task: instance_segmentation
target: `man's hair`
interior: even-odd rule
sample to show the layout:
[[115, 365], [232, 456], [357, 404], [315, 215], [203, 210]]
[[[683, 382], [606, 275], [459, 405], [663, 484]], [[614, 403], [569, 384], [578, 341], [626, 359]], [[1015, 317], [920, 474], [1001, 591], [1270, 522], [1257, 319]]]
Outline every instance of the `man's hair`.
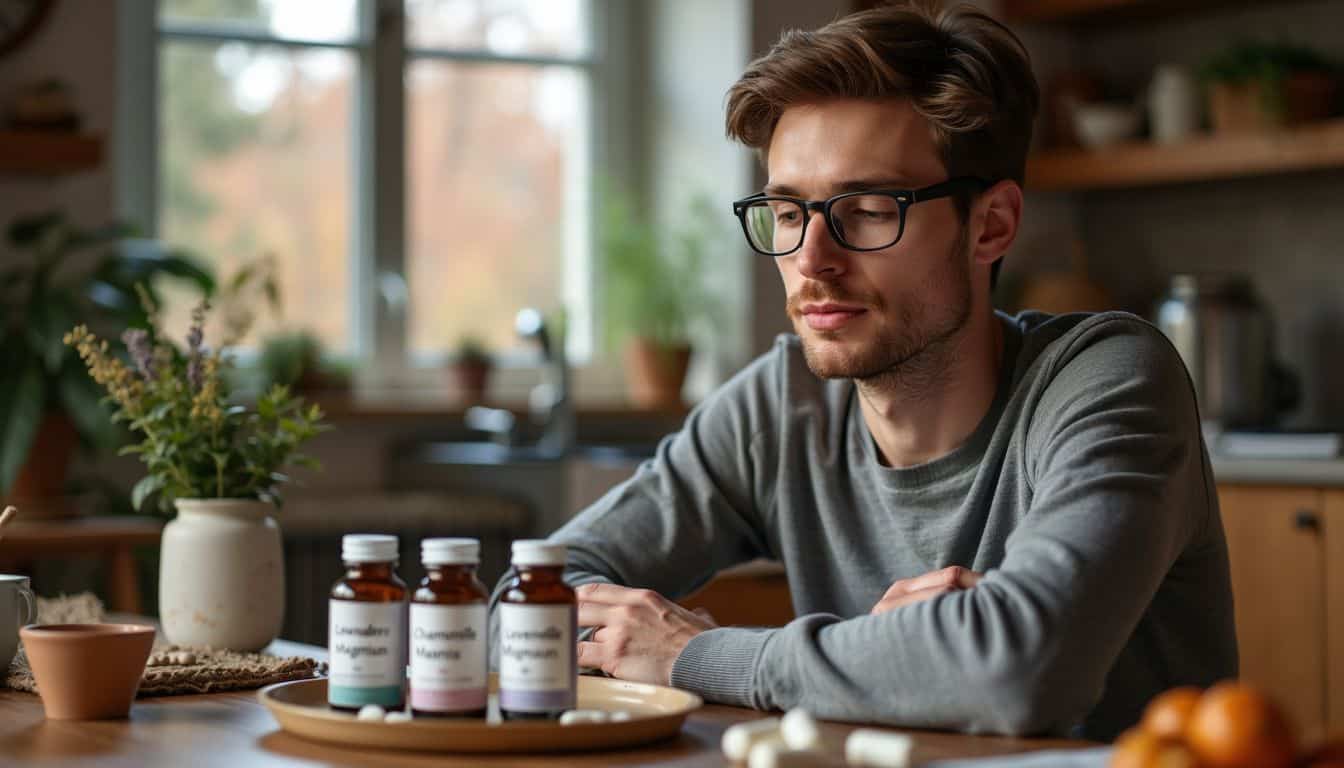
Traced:
[[[846, 16], [814, 31], [793, 30], [784, 34], [768, 53], [754, 61], [728, 92], [726, 126], [728, 136], [765, 154], [780, 116], [788, 107], [836, 98], [869, 99], [908, 98], [916, 112], [929, 122], [948, 177], [977, 176], [992, 184], [1007, 178], [1024, 185], [1026, 159], [1040, 96], [1025, 46], [1009, 29], [985, 13], [967, 4], [944, 8], [939, 2], [922, 1], [890, 4]], [[969, 212], [971, 194], [956, 197], [957, 210], [964, 221]], [[996, 281], [1001, 261], [995, 263], [991, 276]]]

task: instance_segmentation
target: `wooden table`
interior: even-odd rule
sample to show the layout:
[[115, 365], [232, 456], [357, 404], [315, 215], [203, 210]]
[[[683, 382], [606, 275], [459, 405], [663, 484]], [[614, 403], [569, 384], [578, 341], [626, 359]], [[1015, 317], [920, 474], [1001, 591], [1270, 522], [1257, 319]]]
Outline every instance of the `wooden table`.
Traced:
[[[143, 612], [134, 553], [137, 546], [158, 545], [164, 523], [160, 520], [144, 517], [87, 517], [70, 519], [27, 521], [17, 521], [7, 526], [0, 544], [0, 564], [26, 563], [50, 556], [90, 555], [103, 557], [107, 563], [109, 607], [115, 611], [138, 614]], [[12, 566], [0, 565], [8, 570]]]
[[[757, 711], [710, 704], [690, 716], [678, 738], [637, 749], [562, 755], [452, 755], [363, 750], [309, 741], [283, 732], [253, 692], [137, 699], [128, 720], [87, 722], [45, 721], [39, 699], [31, 694], [0, 690], [0, 763], [6, 766], [31, 764], [59, 768], [78, 766], [155, 766], [191, 768], [220, 765], [271, 768], [306, 766], [595, 766], [656, 764], [662, 766], [726, 766], [720, 750], [721, 733], [731, 724], [763, 716]], [[1077, 741], [994, 738], [913, 730], [916, 763], [943, 758], [1002, 755], [1053, 748], [1095, 746]], [[276, 654], [325, 657], [325, 649], [278, 641], [268, 650]], [[841, 736], [854, 726], [824, 723], [827, 734]]]

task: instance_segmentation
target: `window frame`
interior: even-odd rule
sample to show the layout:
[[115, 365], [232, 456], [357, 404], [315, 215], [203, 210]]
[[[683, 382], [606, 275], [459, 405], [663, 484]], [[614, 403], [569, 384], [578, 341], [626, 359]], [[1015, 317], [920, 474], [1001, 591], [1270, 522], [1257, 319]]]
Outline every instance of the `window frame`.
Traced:
[[[599, 175], [632, 165], [635, 124], [625, 107], [630, 99], [629, 68], [617, 64], [635, 52], [627, 41], [631, 14], [623, 0], [590, 0], [586, 23], [591, 44], [583, 56], [515, 55], [411, 46], [405, 37], [405, 0], [357, 0], [358, 19], [354, 38], [348, 41], [310, 40], [276, 37], [250, 29], [224, 30], [219, 23], [159, 23], [159, 0], [122, 0], [119, 4], [118, 107], [115, 144], [117, 214], [153, 233], [159, 232], [159, 50], [165, 39], [207, 43], [236, 42], [296, 49], [336, 49], [350, 51], [357, 59], [356, 86], [352, 106], [352, 191], [349, 253], [352, 291], [348, 298], [352, 332], [349, 356], [360, 362], [362, 390], [438, 389], [433, 371], [444, 363], [444, 355], [413, 355], [409, 347], [406, 144], [406, 68], [413, 59], [574, 67], [586, 79], [589, 96], [585, 165], [588, 199], [581, 202], [570, 228], [578, 229], [579, 247], [566, 246], [565, 283], [561, 297], [569, 312], [568, 354], [576, 363], [597, 363], [596, 317], [600, 316], [600, 284], [594, 264], [597, 221], [591, 194]], [[535, 354], [502, 355], [501, 368], [536, 369]], [[125, 169], [153, 167], [154, 173], [127, 173]]]

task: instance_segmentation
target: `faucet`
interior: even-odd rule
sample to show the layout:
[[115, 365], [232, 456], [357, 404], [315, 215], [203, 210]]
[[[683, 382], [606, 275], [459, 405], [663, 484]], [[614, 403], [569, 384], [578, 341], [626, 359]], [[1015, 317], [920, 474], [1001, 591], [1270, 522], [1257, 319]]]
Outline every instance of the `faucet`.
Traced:
[[554, 333], [548, 328], [541, 312], [534, 308], [529, 307], [520, 310], [515, 319], [515, 331], [521, 339], [536, 341], [543, 356], [542, 381], [530, 392], [529, 405], [533, 422], [542, 425], [542, 433], [537, 446], [540, 452], [546, 455], [564, 456], [570, 453], [575, 443], [575, 416], [570, 393], [570, 373], [566, 358], [563, 319]]
[[[552, 333], [540, 311], [529, 307], [519, 311], [515, 320], [515, 331], [521, 339], [537, 342], [542, 354], [543, 364], [540, 383], [532, 389], [528, 400], [532, 423], [540, 425], [541, 433], [535, 448], [540, 455], [559, 458], [570, 454], [575, 442], [575, 418], [569, 390], [570, 376], [565, 356], [563, 329]], [[489, 433], [495, 442], [506, 447], [517, 447], [518, 427], [516, 416], [508, 410], [473, 405], [465, 414], [465, 421], [470, 428]]]

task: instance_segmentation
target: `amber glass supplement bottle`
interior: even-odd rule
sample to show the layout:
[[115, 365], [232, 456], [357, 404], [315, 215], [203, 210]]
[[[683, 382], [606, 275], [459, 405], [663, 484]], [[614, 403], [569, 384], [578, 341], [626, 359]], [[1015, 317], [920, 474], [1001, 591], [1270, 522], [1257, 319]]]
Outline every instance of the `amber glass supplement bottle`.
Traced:
[[331, 591], [329, 603], [329, 667], [328, 700], [333, 708], [356, 711], [365, 705], [374, 704], [387, 709], [401, 709], [404, 705], [406, 638], [405, 628], [407, 588], [394, 571], [399, 556], [397, 536], [360, 534], [343, 536], [342, 557], [346, 570], [344, 577], [336, 582]]
[[513, 577], [499, 601], [500, 682], [499, 699], [501, 714], [505, 719], [558, 719], [563, 712], [576, 707], [576, 599], [574, 590], [562, 581], [567, 547], [540, 540], [519, 540], [512, 544]]
[[421, 541], [422, 563], [427, 573], [413, 596], [410, 611], [410, 702], [415, 715], [485, 717], [488, 696], [486, 641], [488, 630], [488, 593], [476, 574], [479, 557], [479, 540], [462, 538], [437, 538]]

